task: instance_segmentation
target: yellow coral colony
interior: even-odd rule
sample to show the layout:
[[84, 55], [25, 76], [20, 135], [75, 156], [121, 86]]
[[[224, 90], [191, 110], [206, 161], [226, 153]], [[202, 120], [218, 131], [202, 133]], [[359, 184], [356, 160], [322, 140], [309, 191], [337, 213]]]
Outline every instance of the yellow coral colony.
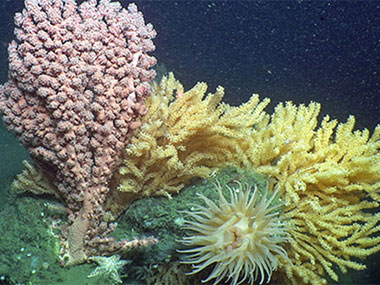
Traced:
[[216, 93], [205, 96], [207, 85], [201, 82], [185, 93], [182, 85], [171, 74], [154, 87], [154, 93], [147, 101], [149, 112], [143, 119], [143, 126], [133, 138], [125, 153], [123, 165], [114, 180], [114, 185], [119, 185], [118, 191], [113, 191], [108, 206], [117, 216], [134, 198], [152, 195], [169, 195], [178, 192], [193, 176], [206, 177], [216, 168], [232, 163], [238, 166], [254, 170], [273, 178], [277, 181], [284, 204], [284, 214], [290, 224], [291, 241], [287, 249], [289, 260], [280, 258], [279, 268], [293, 284], [304, 283], [325, 284], [325, 272], [335, 281], [339, 279], [335, 267], [346, 273], [347, 268], [362, 269], [366, 267], [358, 260], [378, 251], [380, 239], [378, 235], [380, 218], [379, 210], [380, 166], [380, 127], [376, 128], [371, 138], [368, 130], [354, 131], [354, 118], [350, 117], [347, 122], [340, 124], [326, 116], [318, 127], [319, 103], [296, 106], [290, 102], [278, 105], [271, 117], [263, 111], [269, 100], [260, 101], [257, 95], [253, 95], [249, 101], [239, 107], [232, 107], [221, 102], [224, 90], [218, 86]]
[[268, 98], [261, 102], [256, 94], [246, 103], [238, 107], [233, 107], [221, 102], [224, 92], [222, 87], [217, 88], [216, 93], [205, 96], [207, 85], [201, 82], [185, 93], [182, 85], [177, 81], [171, 72], [168, 77], [164, 77], [160, 84], [153, 84], [154, 91], [152, 96], [147, 99], [148, 112], [142, 119], [142, 126], [131, 140], [131, 144], [127, 147], [120, 172], [115, 175], [113, 184], [119, 185], [117, 190], [109, 200], [108, 206], [116, 216], [121, 211], [136, 197], [156, 195], [164, 195], [169, 197], [173, 193], [177, 193], [192, 177], [207, 177], [214, 169], [236, 161], [239, 147], [245, 144], [245, 139], [249, 134], [252, 126], [263, 120], [266, 115], [263, 110], [269, 102]]
[[337, 273], [332, 269], [335, 264], [345, 273], [347, 268], [360, 269], [366, 268], [357, 258], [363, 258], [380, 250], [379, 223], [380, 219], [378, 190], [380, 186], [380, 126], [377, 127], [371, 137], [368, 130], [353, 131], [355, 121], [353, 117], [349, 117], [348, 122], [339, 124], [327, 116], [322, 120], [321, 126], [317, 128], [320, 105], [315, 103], [305, 106], [296, 106], [291, 103], [277, 105], [269, 123], [259, 128], [251, 138], [250, 149], [241, 154], [242, 164], [248, 167], [252, 166], [259, 172], [275, 178], [279, 184], [285, 204], [286, 216], [292, 225], [290, 232], [292, 239], [288, 252], [292, 264], [285, 261], [282, 265], [289, 279], [296, 283], [300, 277], [303, 283], [321, 284], [326, 282], [322, 277], [325, 271], [333, 280], [338, 281]]
[[11, 188], [15, 193], [20, 194], [26, 192], [30, 192], [37, 195], [47, 194], [52, 195], [59, 199], [60, 198], [58, 192], [55, 187], [48, 179], [39, 168], [32, 166], [28, 161], [24, 160], [23, 162], [25, 169], [22, 174], [17, 175], [17, 178], [13, 182]]
[[214, 285], [225, 279], [232, 285], [240, 284], [245, 281], [251, 284], [257, 281], [261, 283], [270, 281], [272, 273], [278, 268], [278, 260], [280, 256], [284, 260], [288, 259], [284, 246], [288, 240], [288, 228], [284, 220], [285, 216], [281, 214], [282, 202], [276, 201], [277, 192], [271, 193], [266, 189], [259, 190], [255, 185], [254, 189], [249, 185], [242, 185], [237, 182], [237, 188], [231, 189], [226, 185], [230, 192], [231, 202], [227, 201], [222, 192], [221, 185], [217, 185], [219, 196], [219, 206], [199, 193], [199, 195], [204, 201], [207, 207], [198, 206], [196, 210], [187, 213], [193, 219], [186, 222], [185, 228], [192, 230], [196, 234], [184, 238], [184, 244], [191, 248], [180, 252], [190, 254], [188, 260], [183, 263], [193, 264], [193, 274], [214, 265], [213, 269], [209, 276], [201, 282], [207, 282], [214, 279]]

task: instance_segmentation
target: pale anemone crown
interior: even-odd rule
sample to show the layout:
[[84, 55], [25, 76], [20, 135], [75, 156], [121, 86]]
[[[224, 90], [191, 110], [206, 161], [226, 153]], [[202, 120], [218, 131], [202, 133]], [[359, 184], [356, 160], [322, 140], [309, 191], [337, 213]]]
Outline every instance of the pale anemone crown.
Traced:
[[257, 187], [236, 183], [239, 187], [234, 190], [227, 186], [230, 192], [231, 202], [227, 201], [222, 192], [220, 184], [216, 185], [219, 193], [219, 205], [202, 195], [198, 194], [204, 201], [207, 207], [197, 205], [197, 210], [193, 212], [187, 212], [193, 219], [185, 222], [185, 228], [194, 231], [195, 235], [184, 238], [183, 243], [192, 248], [180, 251], [189, 254], [188, 259], [184, 263], [193, 264], [193, 271], [188, 274], [195, 274], [214, 263], [214, 268], [209, 276], [201, 282], [207, 282], [215, 278], [214, 285], [225, 279], [230, 280], [232, 285], [239, 284], [247, 280], [252, 284], [260, 275], [260, 285], [264, 282], [266, 276], [269, 283], [273, 271], [279, 266], [278, 257], [280, 256], [288, 260], [287, 254], [282, 246], [289, 241], [288, 228], [280, 209], [282, 205], [278, 198], [278, 190], [271, 193], [267, 189], [261, 194]]

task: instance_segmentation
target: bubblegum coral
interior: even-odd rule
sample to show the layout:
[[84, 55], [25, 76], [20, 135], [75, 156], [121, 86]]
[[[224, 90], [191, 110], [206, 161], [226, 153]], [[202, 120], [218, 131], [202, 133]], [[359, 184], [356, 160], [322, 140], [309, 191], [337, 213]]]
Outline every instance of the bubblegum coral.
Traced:
[[106, 236], [114, 228], [104, 220], [103, 203], [109, 190], [107, 184], [118, 165], [117, 160], [132, 131], [140, 126], [137, 116], [145, 114], [143, 100], [150, 92], [149, 83], [156, 75], [150, 68], [157, 61], [146, 53], [155, 50], [152, 41], [156, 33], [151, 24], [145, 24], [143, 16], [134, 4], [130, 4], [127, 9], [123, 9], [119, 3], [112, 3], [108, 0], [91, 0], [78, 6], [74, 0], [26, 0], [23, 12], [15, 15], [15, 35], [17, 39], [9, 45], [9, 81], [0, 87], [0, 110], [7, 128], [14, 133], [28, 149], [35, 162], [51, 180], [68, 208], [70, 223], [68, 228], [63, 234], [67, 242], [65, 257], [66, 264], [72, 265], [84, 262], [88, 256], [107, 253], [138, 244], [144, 244], [149, 240], [116, 242]]

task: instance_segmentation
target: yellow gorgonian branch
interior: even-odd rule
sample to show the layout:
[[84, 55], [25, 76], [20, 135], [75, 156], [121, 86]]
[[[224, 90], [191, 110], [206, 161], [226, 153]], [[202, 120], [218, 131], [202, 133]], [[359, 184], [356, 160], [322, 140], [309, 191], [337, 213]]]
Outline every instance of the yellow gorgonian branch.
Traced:
[[214, 169], [233, 163], [238, 159], [239, 149], [247, 149], [249, 142], [248, 138], [253, 126], [270, 117], [263, 111], [269, 102], [269, 98], [261, 101], [257, 95], [252, 96], [250, 100], [237, 108], [221, 102], [225, 92], [222, 87], [218, 87], [215, 93], [206, 93], [207, 83], [199, 83], [187, 92], [171, 72], [168, 77], [164, 77], [160, 83], [153, 86], [153, 93], [147, 100], [148, 113], [142, 118], [142, 126], [132, 138], [124, 153], [122, 165], [119, 172], [115, 174], [113, 183], [117, 189], [109, 199], [107, 205], [116, 215], [126, 207], [130, 202], [139, 197], [157, 195], [163, 195], [168, 197], [182, 189], [185, 184], [195, 177], [208, 177]]
[[346, 272], [347, 268], [364, 269], [365, 265], [359, 263], [357, 258], [364, 258], [380, 250], [379, 224], [380, 218], [378, 211], [380, 180], [380, 125], [376, 129], [371, 137], [368, 130], [354, 131], [355, 118], [351, 116], [346, 123], [339, 123], [326, 116], [319, 127], [317, 117], [321, 106], [316, 103], [297, 106], [289, 102], [277, 106], [269, 121], [254, 133], [250, 149], [244, 153], [242, 164], [247, 167], [252, 167], [260, 173], [268, 175], [276, 179], [284, 199], [286, 215], [292, 225], [290, 232], [292, 239], [291, 246], [288, 251], [292, 263], [283, 262], [283, 267], [291, 281], [296, 284], [300, 278], [305, 283], [320, 284], [327, 281], [322, 277], [326, 272], [333, 280], [338, 281], [338, 275], [333, 269], [334, 264], [338, 266], [342, 272]]

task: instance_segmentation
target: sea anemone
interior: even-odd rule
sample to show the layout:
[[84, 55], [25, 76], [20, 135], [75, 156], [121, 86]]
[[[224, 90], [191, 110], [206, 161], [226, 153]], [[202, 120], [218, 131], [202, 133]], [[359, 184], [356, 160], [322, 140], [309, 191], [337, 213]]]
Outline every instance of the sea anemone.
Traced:
[[207, 278], [201, 282], [207, 282], [215, 278], [214, 284], [218, 284], [222, 280], [231, 281], [231, 285], [240, 284], [247, 280], [251, 284], [260, 277], [260, 285], [264, 282], [266, 276], [269, 283], [272, 274], [277, 268], [279, 263], [278, 258], [280, 256], [288, 260], [287, 254], [283, 246], [289, 239], [287, 224], [281, 211], [282, 205], [277, 190], [272, 192], [267, 189], [261, 192], [256, 186], [252, 187], [237, 182], [238, 187], [234, 190], [227, 186], [230, 192], [231, 202], [228, 202], [223, 194], [220, 184], [216, 184], [219, 194], [219, 205], [202, 195], [198, 194], [204, 201], [207, 207], [197, 205], [195, 212], [187, 212], [193, 219], [185, 221], [185, 228], [195, 232], [195, 234], [184, 238], [183, 243], [191, 248], [180, 251], [189, 254], [187, 259], [183, 263], [193, 264], [193, 271], [188, 274], [194, 274], [214, 264], [213, 270]]

